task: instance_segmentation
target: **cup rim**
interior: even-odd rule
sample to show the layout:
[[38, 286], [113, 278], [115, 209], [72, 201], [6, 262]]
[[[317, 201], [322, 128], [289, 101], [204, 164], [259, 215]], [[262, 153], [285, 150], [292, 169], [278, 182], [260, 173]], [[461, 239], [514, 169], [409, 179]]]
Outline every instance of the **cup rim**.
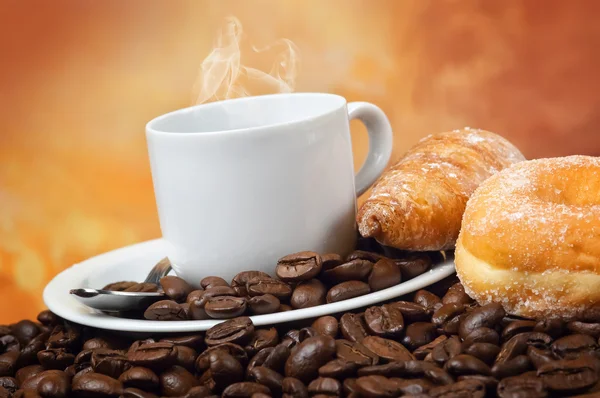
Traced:
[[[346, 98], [338, 94], [318, 92], [295, 92], [293, 93], [279, 93], [251, 96], [222, 100], [180, 108], [160, 115], [150, 120], [145, 126], [147, 134], [162, 135], [192, 136], [196, 137], [200, 135], [204, 136], [225, 135], [254, 132], [259, 131], [267, 131], [286, 126], [291, 126], [319, 120], [347, 105]], [[233, 129], [227, 129], [207, 131], [166, 131], [163, 129], [157, 129], [153, 126], [164, 120], [175, 116], [184, 113], [192, 112], [196, 109], [227, 103], [252, 101], [258, 98], [279, 97], [327, 97], [339, 101], [339, 105], [320, 113], [300, 119], [291, 121], [276, 122], [252, 127]]]

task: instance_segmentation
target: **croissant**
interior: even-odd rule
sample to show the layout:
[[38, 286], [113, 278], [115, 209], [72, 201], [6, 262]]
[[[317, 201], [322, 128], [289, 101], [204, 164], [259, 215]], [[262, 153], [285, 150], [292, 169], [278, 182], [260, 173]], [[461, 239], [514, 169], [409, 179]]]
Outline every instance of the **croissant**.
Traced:
[[410, 149], [398, 163], [384, 173], [376, 183], [366, 201], [361, 205], [357, 214], [358, 230], [363, 237], [373, 237], [381, 244], [403, 250], [422, 251], [433, 251], [453, 249], [460, 230], [462, 216], [468, 199], [477, 187], [486, 179], [495, 173], [515, 163], [526, 160], [520, 151], [506, 139], [491, 132], [477, 129], [465, 128], [464, 129], [427, 136]]

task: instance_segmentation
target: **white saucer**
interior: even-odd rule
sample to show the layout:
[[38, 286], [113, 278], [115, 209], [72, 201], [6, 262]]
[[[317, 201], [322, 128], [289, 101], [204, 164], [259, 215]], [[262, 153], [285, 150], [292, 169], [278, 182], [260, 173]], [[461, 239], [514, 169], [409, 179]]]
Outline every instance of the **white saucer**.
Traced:
[[[43, 294], [43, 299], [50, 310], [63, 318], [73, 322], [92, 327], [119, 331], [156, 333], [161, 332], [183, 332], [204, 331], [223, 320], [179, 321], [153, 321], [118, 318], [90, 308], [82, 304], [69, 294], [71, 288], [89, 287], [100, 288], [111, 282], [127, 280], [140, 281], [147, 275], [152, 266], [164, 257], [166, 252], [166, 244], [161, 238], [125, 247], [103, 254], [74, 265], [57, 275], [46, 287]], [[454, 263], [452, 259], [434, 266], [431, 270], [413, 279], [387, 289], [339, 302], [308, 308], [266, 315], [252, 316], [253, 323], [257, 326], [266, 325], [317, 317], [329, 314], [347, 311], [385, 301], [421, 289], [454, 273]]]

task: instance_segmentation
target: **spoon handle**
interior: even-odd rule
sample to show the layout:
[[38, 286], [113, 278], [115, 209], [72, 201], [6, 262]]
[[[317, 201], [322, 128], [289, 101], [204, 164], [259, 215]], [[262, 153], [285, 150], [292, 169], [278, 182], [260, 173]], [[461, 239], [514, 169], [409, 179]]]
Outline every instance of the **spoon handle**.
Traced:
[[172, 269], [170, 260], [166, 256], [156, 264], [150, 272], [144, 282], [149, 283], [153, 283], [158, 285], [161, 278], [167, 275], [170, 271]]

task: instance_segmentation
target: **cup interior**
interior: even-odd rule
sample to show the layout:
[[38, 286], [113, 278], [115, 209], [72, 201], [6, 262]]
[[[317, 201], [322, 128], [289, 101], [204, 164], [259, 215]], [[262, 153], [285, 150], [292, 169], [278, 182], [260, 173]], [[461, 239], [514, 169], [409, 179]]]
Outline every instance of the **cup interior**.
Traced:
[[291, 94], [278, 94], [240, 98], [203, 104], [175, 111], [158, 117], [148, 123], [147, 127], [149, 131], [169, 133], [204, 133], [234, 131], [268, 127], [297, 122], [320, 117], [336, 110], [344, 106], [347, 101], [342, 97], [334, 94], [316, 93], [293, 93]]

